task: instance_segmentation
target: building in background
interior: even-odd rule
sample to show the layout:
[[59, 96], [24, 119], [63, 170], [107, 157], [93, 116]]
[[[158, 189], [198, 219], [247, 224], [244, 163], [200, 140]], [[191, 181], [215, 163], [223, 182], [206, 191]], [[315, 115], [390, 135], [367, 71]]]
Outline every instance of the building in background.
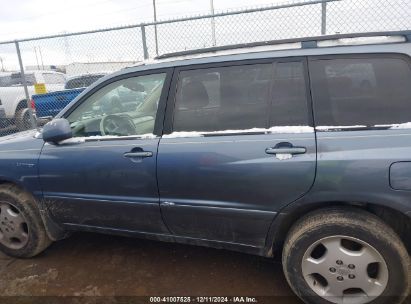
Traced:
[[70, 76], [93, 73], [100, 73], [102, 72], [107, 73], [111, 73], [127, 67], [129, 67], [140, 63], [140, 61], [122, 61], [120, 62], [94, 62], [88, 63], [76, 62], [69, 64], [65, 67], [66, 73], [69, 77]]

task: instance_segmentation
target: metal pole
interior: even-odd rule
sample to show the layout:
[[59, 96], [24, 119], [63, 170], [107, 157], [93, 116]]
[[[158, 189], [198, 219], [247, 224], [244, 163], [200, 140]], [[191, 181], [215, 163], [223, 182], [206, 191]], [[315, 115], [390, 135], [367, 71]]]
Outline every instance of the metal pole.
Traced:
[[148, 54], [146, 38], [145, 27], [144, 25], [141, 25], [142, 42], [143, 48], [143, 53], [144, 59], [148, 59], [149, 58], [149, 54]]
[[155, 43], [155, 50], [157, 57], [158, 55], [158, 44], [157, 27], [157, 23], [156, 25], [157, 20], [156, 5], [156, 0], [153, 0], [153, 4], [154, 20], [154, 27]]
[[39, 53], [41, 61], [42, 69], [42, 70], [46, 70], [44, 68], [43, 58], [42, 55], [41, 48], [42, 47], [38, 46]]
[[24, 70], [21, 54], [18, 41], [15, 41], [15, 43], [18, 59], [19, 64], [20, 68], [21, 78], [24, 89], [27, 105], [29, 111], [30, 117], [30, 121], [33, 128], [36, 128], [37, 126], [31, 106], [30, 95], [27, 86]]
[[[216, 38], [215, 23], [215, 19], [213, 16], [211, 19], [212, 41], [212, 46], [216, 46]], [[212, 15], [216, 14], [215, 13], [214, 8], [214, 1], [212, 0], [210, 0], [210, 10]]]
[[37, 53], [36, 46], [34, 46], [34, 50], [36, 59], [37, 65], [38, 70], [40, 70], [40, 69]]
[[328, 3], [325, 2], [321, 3], [321, 35], [326, 35], [326, 29], [327, 13], [326, 15], [327, 8], [327, 4]]
[[3, 59], [4, 58], [0, 57], [1, 69], [1, 71], [5, 72], [3, 71], [5, 71], [3, 63]]

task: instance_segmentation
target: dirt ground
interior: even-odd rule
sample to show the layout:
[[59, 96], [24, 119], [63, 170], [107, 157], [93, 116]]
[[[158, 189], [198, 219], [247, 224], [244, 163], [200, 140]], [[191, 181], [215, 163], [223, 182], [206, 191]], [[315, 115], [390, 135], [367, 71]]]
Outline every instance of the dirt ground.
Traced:
[[114, 297], [129, 297], [126, 302], [138, 299], [143, 303], [149, 303], [149, 298], [134, 298], [134, 296], [281, 296], [265, 298], [272, 302], [301, 303], [292, 293], [285, 280], [280, 263], [270, 259], [222, 250], [120, 237], [85, 233], [78, 233], [65, 240], [55, 243], [40, 256], [30, 259], [13, 259], [0, 254], [0, 293], [4, 302], [32, 303], [36, 299], [43, 303], [49, 298], [51, 303], [60, 303], [62, 299], [70, 299], [76, 303], [100, 303], [104, 302], [119, 303]]

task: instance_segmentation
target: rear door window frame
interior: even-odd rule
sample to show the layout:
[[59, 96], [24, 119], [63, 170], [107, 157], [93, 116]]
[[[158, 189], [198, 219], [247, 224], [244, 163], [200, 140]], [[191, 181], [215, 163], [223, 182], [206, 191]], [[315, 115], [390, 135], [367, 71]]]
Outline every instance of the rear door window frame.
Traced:
[[[304, 70], [303, 70], [306, 89], [307, 115], [307, 126], [313, 127], [314, 125], [310, 82], [308, 68], [307, 56], [296, 56], [294, 57], [285, 57], [275, 58], [275, 57], [259, 59], [251, 59], [230, 61], [201, 64], [196, 64], [184, 66], [176, 66], [174, 70], [173, 76], [170, 87], [165, 115], [163, 134], [171, 134], [173, 131], [174, 116], [176, 101], [177, 90], [180, 77], [180, 72], [185, 71], [214, 68], [223, 67], [240, 66], [262, 64], [271, 64], [275, 72], [275, 63], [294, 62], [302, 62]], [[272, 103], [273, 95], [273, 83], [271, 83], [269, 95], [270, 103]], [[220, 134], [207, 134], [207, 136], [222, 136], [227, 134]], [[243, 133], [239, 132], [234, 135], [249, 135], [250, 133]]]

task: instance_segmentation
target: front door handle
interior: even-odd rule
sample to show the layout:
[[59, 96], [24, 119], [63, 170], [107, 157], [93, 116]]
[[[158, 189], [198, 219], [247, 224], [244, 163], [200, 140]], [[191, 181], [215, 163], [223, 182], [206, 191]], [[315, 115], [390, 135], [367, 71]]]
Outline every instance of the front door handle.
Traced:
[[153, 156], [153, 152], [147, 151], [141, 151], [137, 152], [130, 152], [124, 153], [124, 157], [129, 158], [144, 158], [151, 157]]
[[268, 154], [293, 154], [291, 155], [298, 154], [302, 154], [306, 153], [306, 148], [304, 147], [285, 147], [283, 148], [268, 148], [264, 151]]

